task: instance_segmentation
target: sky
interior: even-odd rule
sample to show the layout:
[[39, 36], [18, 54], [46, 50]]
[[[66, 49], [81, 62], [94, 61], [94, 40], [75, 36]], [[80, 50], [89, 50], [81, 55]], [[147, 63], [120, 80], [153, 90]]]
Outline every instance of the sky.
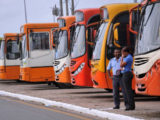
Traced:
[[[3, 37], [3, 34], [6, 33], [16, 33], [20, 32], [20, 27], [24, 24], [25, 24], [24, 4], [24, 0], [0, 0], [0, 37]], [[54, 22], [54, 18], [52, 14], [52, 7], [56, 4], [58, 8], [59, 6], [59, 0], [26, 0], [27, 11], [27, 15], [28, 23], [41, 23]], [[98, 8], [106, 4], [115, 3], [130, 3], [134, 1], [135, 0], [75, 0], [75, 3], [76, 9], [87, 8]], [[71, 2], [69, 2], [69, 7], [71, 7]], [[66, 9], [65, 8], [65, 4], [64, 5], [64, 9]], [[65, 15], [65, 11], [66, 10], [64, 10], [64, 13]], [[66, 1], [64, 0], [63, 0], [64, 2]], [[72, 0], [68, 0], [70, 1]]]

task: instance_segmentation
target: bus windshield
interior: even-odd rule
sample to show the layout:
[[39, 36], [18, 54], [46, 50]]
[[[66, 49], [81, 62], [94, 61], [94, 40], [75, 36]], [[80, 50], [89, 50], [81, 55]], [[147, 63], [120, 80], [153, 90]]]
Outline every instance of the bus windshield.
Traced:
[[142, 54], [149, 52], [156, 49], [160, 48], [160, 10], [159, 12], [160, 8], [160, 2], [158, 3], [149, 5], [146, 7], [144, 15], [142, 16], [141, 23], [140, 27], [139, 32], [138, 38], [136, 42], [135, 53], [135, 55]]
[[96, 43], [93, 53], [93, 59], [95, 60], [99, 60], [100, 58], [102, 45], [104, 36], [108, 23], [104, 22], [105, 23], [102, 23], [97, 33], [96, 40], [95, 38]]
[[27, 45], [26, 36], [25, 34], [22, 38], [21, 45], [21, 58], [23, 59], [27, 57]]
[[81, 56], [85, 54], [86, 47], [85, 46], [85, 26], [83, 25], [77, 25], [75, 30], [73, 39], [71, 56], [72, 58], [76, 58]]
[[0, 42], [0, 59], [4, 59], [4, 52], [5, 42], [6, 41], [2, 40]]
[[31, 51], [38, 50], [48, 50], [49, 48], [49, 33], [47, 32], [43, 32], [39, 33], [30, 33], [30, 38], [29, 36], [30, 40], [30, 49]]
[[67, 31], [61, 31], [59, 32], [58, 45], [57, 43], [56, 48], [55, 59], [59, 59], [64, 57], [67, 56], [68, 52], [68, 43], [67, 45], [68, 41], [67, 42], [68, 38], [67, 40], [68, 35], [67, 37]]
[[16, 59], [20, 58], [19, 45], [17, 41], [15, 40], [8, 40], [7, 43], [7, 49], [6, 58], [9, 59]]

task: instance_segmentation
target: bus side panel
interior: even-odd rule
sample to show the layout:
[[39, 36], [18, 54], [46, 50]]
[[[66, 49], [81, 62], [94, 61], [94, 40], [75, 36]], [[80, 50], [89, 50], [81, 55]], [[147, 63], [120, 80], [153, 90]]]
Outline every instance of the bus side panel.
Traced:
[[57, 79], [56, 77], [56, 82], [67, 83], [71, 83], [71, 79], [69, 67], [66, 67], [64, 71], [57, 76], [56, 75]]
[[54, 74], [53, 67], [43, 67], [41, 68], [30, 68], [30, 82], [43, 82], [54, 81]]
[[55, 80], [54, 75], [53, 67], [43, 67], [41, 68], [21, 68], [21, 71], [20, 80], [30, 82], [50, 82]]
[[20, 71], [20, 67], [18, 66], [5, 66], [7, 67], [1, 66], [0, 69], [3, 69], [5, 71], [1, 71], [0, 74], [0, 79], [5, 80], [18, 80], [19, 78]]
[[29, 74], [30, 68], [20, 68], [20, 79], [21, 81], [25, 81], [29, 82], [30, 79], [28, 78], [30, 77]]
[[92, 76], [95, 89], [96, 88], [109, 88], [106, 78], [106, 77], [105, 73], [100, 71], [96, 71], [94, 75], [92, 72]]
[[137, 78], [136, 76], [136, 93], [141, 94], [155, 96], [160, 96], [160, 86], [159, 88], [160, 84], [159, 76], [160, 74], [160, 69], [156, 69], [159, 68], [160, 65], [156, 64], [157, 66], [158, 67], [153, 66], [149, 72], [144, 76], [146, 77], [141, 78]]

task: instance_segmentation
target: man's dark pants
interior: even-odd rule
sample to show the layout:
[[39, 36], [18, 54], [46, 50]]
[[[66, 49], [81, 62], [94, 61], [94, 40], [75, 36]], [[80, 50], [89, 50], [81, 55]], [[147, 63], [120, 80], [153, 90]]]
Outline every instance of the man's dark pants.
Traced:
[[120, 105], [120, 95], [119, 94], [120, 90], [119, 89], [121, 85], [121, 76], [113, 76], [113, 96], [115, 107], [119, 107]]
[[125, 72], [127, 73], [123, 73], [121, 81], [122, 81], [122, 90], [124, 98], [124, 100], [126, 108], [129, 108], [134, 109], [135, 107], [134, 94], [133, 93], [132, 86], [132, 82], [133, 76], [132, 72]]

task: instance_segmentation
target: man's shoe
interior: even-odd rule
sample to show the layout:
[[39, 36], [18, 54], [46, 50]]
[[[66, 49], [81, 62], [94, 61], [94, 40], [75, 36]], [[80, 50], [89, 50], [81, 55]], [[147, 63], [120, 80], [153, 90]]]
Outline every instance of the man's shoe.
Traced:
[[129, 111], [130, 109], [131, 108], [126, 108], [125, 111]]
[[125, 111], [134, 110], [135, 110], [135, 107], [128, 107], [130, 108], [126, 108]]
[[135, 107], [131, 107], [130, 110], [135, 110]]
[[115, 106], [115, 107], [112, 108], [114, 109], [119, 109], [119, 106]]

